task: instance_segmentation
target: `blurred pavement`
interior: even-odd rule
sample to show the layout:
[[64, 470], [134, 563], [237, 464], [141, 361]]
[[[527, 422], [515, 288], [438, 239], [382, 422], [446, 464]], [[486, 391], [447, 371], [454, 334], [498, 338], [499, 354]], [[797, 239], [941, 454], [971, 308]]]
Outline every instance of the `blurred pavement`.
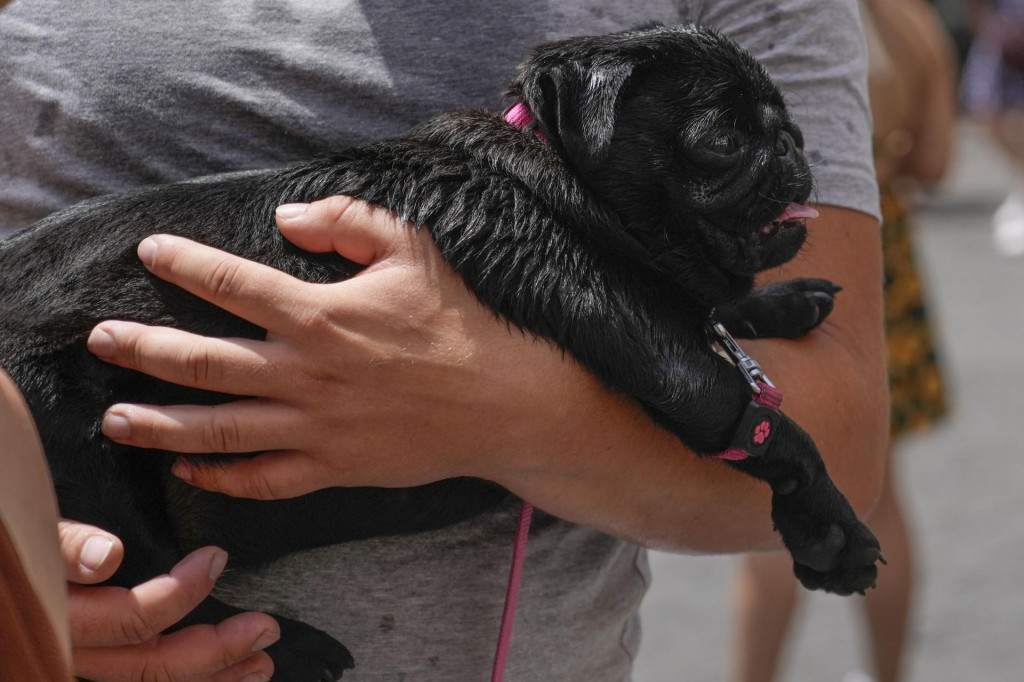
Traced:
[[[921, 579], [909, 653], [908, 682], [1019, 682], [1024, 679], [1024, 591], [1017, 582], [1024, 579], [1024, 426], [1024, 258], [1009, 259], [997, 255], [991, 247], [989, 218], [1012, 184], [1021, 180], [978, 130], [965, 124], [962, 128], [958, 161], [947, 183], [919, 214], [919, 261], [931, 288], [931, 303], [946, 364], [954, 415], [937, 429], [905, 440], [896, 462], [909, 513], [916, 528]], [[635, 682], [717, 682], [725, 679], [729, 637], [727, 584], [737, 561], [732, 557], [689, 557], [652, 553], [654, 583], [644, 608], [644, 641], [635, 669]], [[840, 682], [847, 672], [867, 668], [860, 655], [864, 640], [857, 601], [815, 594], [804, 600], [779, 679], [786, 682]]]

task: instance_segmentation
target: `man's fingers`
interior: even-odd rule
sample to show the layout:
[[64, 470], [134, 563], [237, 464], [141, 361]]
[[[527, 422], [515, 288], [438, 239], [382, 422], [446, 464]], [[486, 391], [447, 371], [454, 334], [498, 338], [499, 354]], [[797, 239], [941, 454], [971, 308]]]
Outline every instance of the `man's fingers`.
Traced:
[[193, 552], [171, 569], [170, 573], [152, 579], [129, 590], [117, 587], [69, 587], [68, 601], [72, 641], [75, 646], [104, 646], [136, 644], [149, 640], [187, 615], [210, 593], [227, 560], [227, 554], [217, 547], [205, 547]]
[[207, 465], [180, 460], [174, 464], [173, 473], [193, 485], [210, 491], [223, 493], [231, 496], [264, 500], [292, 498], [323, 488], [328, 473], [317, 460], [301, 452], [289, 451], [267, 453], [248, 459]]
[[143, 240], [138, 247], [139, 258], [153, 274], [259, 326], [272, 331], [281, 331], [277, 326], [284, 320], [288, 320], [308, 307], [304, 300], [302, 288], [309, 285], [277, 270], [180, 237], [165, 235], [154, 235]]
[[212, 406], [189, 405], [177, 406], [154, 406], [118, 404], [108, 408], [100, 425], [105, 436], [117, 442], [145, 448], [154, 448], [183, 453], [242, 453], [296, 447], [302, 440], [301, 426], [305, 421], [301, 410], [279, 404], [253, 399]]
[[89, 350], [102, 359], [117, 365], [140, 371], [172, 383], [230, 394], [259, 396], [266, 385], [260, 373], [274, 362], [264, 355], [270, 350], [268, 344], [247, 339], [229, 339], [204, 337], [168, 327], [151, 327], [137, 323], [121, 321], [107, 321], [95, 326], [86, 342]]
[[318, 253], [334, 251], [354, 262], [367, 265], [387, 257], [393, 250], [394, 240], [408, 230], [404, 222], [387, 210], [347, 196], [333, 196], [326, 199], [307, 204], [288, 204], [278, 207], [276, 214], [278, 226], [287, 239], [303, 249]]
[[119, 538], [96, 527], [64, 519], [58, 522], [61, 552], [66, 564], [66, 575], [68, 581], [81, 584], [92, 584], [102, 582], [110, 578], [119, 566], [123, 557], [124, 549]]
[[194, 682], [268, 682], [273, 673], [274, 665], [269, 655], [263, 652], [259, 652], [250, 656], [242, 661], [213, 675], [201, 678]]
[[263, 675], [267, 681], [273, 673], [273, 661], [264, 653], [253, 654], [278, 640], [281, 632], [275, 621], [265, 614], [243, 612], [216, 625], [195, 625], [167, 635], [162, 635], [138, 646], [90, 647], [76, 648], [73, 654], [75, 672], [77, 676], [109, 682], [169, 682], [200, 679], [212, 682], [234, 682], [245, 679], [247, 675]]

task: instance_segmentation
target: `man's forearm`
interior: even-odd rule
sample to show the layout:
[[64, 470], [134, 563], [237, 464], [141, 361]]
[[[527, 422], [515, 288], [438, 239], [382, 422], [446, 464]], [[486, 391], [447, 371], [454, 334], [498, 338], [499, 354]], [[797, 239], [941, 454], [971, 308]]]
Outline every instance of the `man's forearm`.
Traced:
[[[646, 545], [681, 551], [725, 552], [778, 547], [770, 517], [770, 492], [765, 485], [716, 460], [701, 460], [649, 420], [640, 408], [608, 392], [587, 376], [577, 384], [558, 387], [575, 408], [553, 426], [543, 451], [525, 455], [497, 473], [494, 478], [549, 512]], [[795, 262], [771, 274], [771, 279], [810, 276], [830, 278], [845, 287], [829, 320], [800, 341], [767, 340], [744, 342], [744, 347], [755, 356], [785, 393], [784, 411], [813, 435], [834, 481], [860, 513], [871, 507], [880, 486], [887, 444], [888, 411], [882, 331], [880, 238], [875, 220], [861, 213], [825, 207], [808, 240], [808, 246]]]

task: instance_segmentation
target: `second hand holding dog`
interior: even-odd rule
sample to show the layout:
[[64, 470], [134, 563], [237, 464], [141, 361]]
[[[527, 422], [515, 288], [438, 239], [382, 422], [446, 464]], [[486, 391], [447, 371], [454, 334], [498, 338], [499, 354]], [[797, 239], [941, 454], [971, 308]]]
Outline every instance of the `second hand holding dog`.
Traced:
[[74, 674], [79, 677], [106, 682], [139, 679], [140, 671], [161, 671], [167, 679], [192, 679], [207, 682], [266, 680], [274, 673], [273, 661], [262, 650], [280, 638], [280, 629], [272, 617], [262, 613], [240, 613], [214, 625], [192, 625], [167, 634], [163, 632], [186, 616], [208, 595], [223, 570], [227, 558], [223, 551], [210, 547], [195, 550], [168, 572], [130, 589], [108, 585], [99, 586], [113, 576], [123, 559], [124, 549], [118, 538], [98, 528], [64, 519], [59, 524], [61, 550], [66, 563]]
[[[179, 238], [159, 237], [152, 272], [269, 329], [268, 342], [203, 338], [180, 331], [121, 322], [104, 322], [90, 337], [90, 349], [102, 351], [101, 331], [110, 336], [101, 355], [112, 362], [180, 384], [256, 397], [222, 406], [112, 406], [103, 424], [106, 434], [121, 442], [184, 452], [272, 452], [250, 459], [189, 468], [192, 484], [238, 496], [279, 499], [334, 485], [407, 486], [456, 475], [474, 475], [493, 480], [555, 514], [641, 542], [679, 550], [726, 551], [779, 546], [770, 524], [748, 523], [769, 508], [768, 493], [756, 482], [715, 462], [691, 457], [673, 436], [654, 425], [640, 408], [605, 389], [573, 361], [546, 343], [510, 330], [479, 304], [439, 257], [427, 232], [415, 233], [387, 212], [337, 196], [311, 205], [298, 219], [279, 216], [281, 231], [298, 246], [317, 251], [332, 249], [370, 267], [348, 282], [326, 285], [305, 284], [273, 270]], [[817, 342], [749, 342], [787, 391], [787, 404], [817, 438], [855, 507], [861, 509], [872, 500], [874, 476], [864, 474], [862, 452], [872, 452], [876, 406], [862, 403], [837, 415], [820, 407], [834, 380], [840, 376], [852, 394], [871, 394], [873, 339], [862, 338], [873, 310], [872, 283], [858, 284], [875, 249], [867, 215], [829, 208], [806, 255], [774, 274], [781, 279], [811, 271], [833, 273], [855, 297], [827, 320]], [[850, 441], [851, 419], [862, 436], [859, 442]], [[826, 382], [817, 368], [830, 368]]]

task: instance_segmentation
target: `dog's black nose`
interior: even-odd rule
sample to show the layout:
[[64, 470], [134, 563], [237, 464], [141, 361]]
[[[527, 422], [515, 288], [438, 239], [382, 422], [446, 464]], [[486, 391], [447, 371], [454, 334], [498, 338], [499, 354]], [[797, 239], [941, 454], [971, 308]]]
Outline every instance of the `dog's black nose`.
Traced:
[[783, 130], [778, 133], [775, 148], [776, 156], [784, 156], [796, 162], [798, 155], [798, 149], [794, 138], [788, 131]]

